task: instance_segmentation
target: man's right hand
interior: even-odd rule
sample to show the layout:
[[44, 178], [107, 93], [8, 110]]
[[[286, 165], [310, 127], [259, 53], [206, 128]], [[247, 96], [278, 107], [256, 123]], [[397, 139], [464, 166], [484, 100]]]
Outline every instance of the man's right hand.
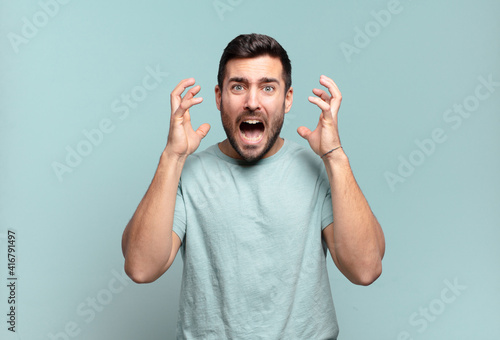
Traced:
[[[178, 185], [185, 159], [198, 148], [202, 138], [206, 136], [210, 128], [209, 124], [202, 124], [195, 132], [192, 127], [189, 110], [192, 106], [201, 103], [203, 99], [193, 97], [200, 92], [200, 86], [193, 86], [196, 79], [190, 78], [181, 81], [171, 93], [171, 115], [169, 132], [167, 144], [160, 158], [158, 168], [148, 189], [124, 231], [122, 239], [122, 248], [125, 259], [125, 272], [136, 282], [141, 283], [152, 282], [162, 275], [172, 265], [182, 241], [173, 230], [173, 223]], [[190, 87], [190, 88], [183, 97], [183, 92]]]
[[194, 96], [199, 93], [200, 89], [199, 85], [190, 88], [184, 96], [181, 95], [187, 88], [195, 84], [195, 78], [189, 78], [181, 81], [172, 92], [170, 97], [171, 105], [171, 115], [168, 139], [165, 152], [170, 155], [184, 158], [193, 153], [198, 148], [201, 141], [207, 134], [211, 126], [207, 123], [202, 124], [196, 131], [192, 128], [189, 110], [192, 106], [196, 105], [202, 102], [203, 98], [199, 97], [195, 98]]

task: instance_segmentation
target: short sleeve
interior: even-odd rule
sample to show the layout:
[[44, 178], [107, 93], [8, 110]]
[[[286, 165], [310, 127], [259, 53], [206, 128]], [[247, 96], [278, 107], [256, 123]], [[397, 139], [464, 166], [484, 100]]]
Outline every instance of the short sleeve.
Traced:
[[323, 180], [323, 185], [327, 185], [326, 193], [323, 202], [322, 209], [321, 224], [322, 230], [324, 229], [333, 222], [333, 211], [331, 193], [329, 182], [328, 180], [324, 181]]
[[179, 237], [182, 243], [184, 243], [184, 238], [186, 231], [186, 211], [185, 204], [182, 192], [181, 180], [179, 182], [176, 199], [174, 215], [173, 222], [173, 230]]
[[328, 191], [323, 202], [322, 211], [322, 230], [332, 223], [333, 221], [333, 211], [332, 206], [331, 193], [329, 189]]

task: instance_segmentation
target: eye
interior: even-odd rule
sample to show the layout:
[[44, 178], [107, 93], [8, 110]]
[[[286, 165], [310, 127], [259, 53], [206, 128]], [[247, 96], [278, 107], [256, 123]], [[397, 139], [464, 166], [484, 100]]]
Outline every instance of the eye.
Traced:
[[235, 84], [237, 85], [233, 85], [232, 88], [234, 90], [239, 91], [243, 90], [243, 86], [239, 84]]
[[269, 92], [267, 93], [273, 92], [275, 88], [273, 87], [275, 86], [267, 85], [266, 86], [265, 85], [263, 89], [264, 91], [265, 92]]

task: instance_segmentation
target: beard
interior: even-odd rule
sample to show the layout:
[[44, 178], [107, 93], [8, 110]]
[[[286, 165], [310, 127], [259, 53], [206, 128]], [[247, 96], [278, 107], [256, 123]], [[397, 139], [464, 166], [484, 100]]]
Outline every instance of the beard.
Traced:
[[[229, 115], [224, 108], [223, 101], [221, 100], [220, 108], [222, 124], [229, 142], [232, 147], [245, 162], [253, 163], [263, 158], [266, 154], [275, 144], [280, 134], [284, 120], [284, 115], [285, 103], [283, 103], [283, 110], [282, 114], [275, 117], [272, 121], [268, 121], [265, 115], [263, 115], [258, 111], [244, 111], [237, 117], [235, 121], [231, 120]], [[241, 122], [245, 120], [245, 117], [257, 117], [262, 120], [265, 128], [264, 133], [268, 138], [266, 143], [261, 152], [256, 151], [261, 145], [244, 145], [240, 146], [237, 140], [239, 133], [239, 127]]]

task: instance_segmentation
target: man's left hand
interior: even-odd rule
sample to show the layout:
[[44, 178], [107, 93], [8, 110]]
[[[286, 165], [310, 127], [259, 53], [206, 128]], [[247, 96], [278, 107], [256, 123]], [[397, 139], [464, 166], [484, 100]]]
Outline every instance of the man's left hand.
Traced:
[[323, 90], [314, 88], [313, 92], [316, 96], [310, 96], [308, 100], [319, 107], [322, 110], [316, 130], [312, 131], [306, 127], [302, 126], [297, 129], [298, 134], [307, 140], [315, 153], [321, 156], [331, 150], [340, 146], [341, 145], [338, 130], [338, 113], [342, 98], [341, 93], [337, 86], [333, 80], [321, 74], [320, 80], [320, 84], [324, 86], [328, 89], [329, 94]]

